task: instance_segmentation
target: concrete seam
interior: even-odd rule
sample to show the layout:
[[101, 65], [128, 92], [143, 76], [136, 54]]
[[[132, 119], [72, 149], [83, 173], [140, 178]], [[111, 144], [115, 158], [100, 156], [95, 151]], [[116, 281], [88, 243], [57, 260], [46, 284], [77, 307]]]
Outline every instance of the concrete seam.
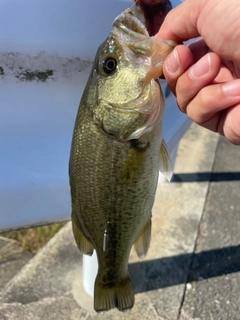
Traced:
[[187, 281], [184, 286], [184, 290], [181, 301], [179, 310], [178, 319], [179, 320], [180, 320], [182, 308], [185, 299], [186, 291], [186, 287], [188, 282], [189, 276], [189, 272], [191, 269], [193, 261], [194, 254], [197, 247], [197, 244], [199, 237], [201, 229], [201, 227], [204, 211], [205, 211], [206, 203], [209, 192], [210, 185], [212, 178], [213, 169], [215, 164], [216, 158], [216, 153], [219, 142], [219, 138], [218, 137], [216, 144], [214, 152], [214, 156], [211, 168], [211, 172], [209, 180], [207, 185], [207, 189], [202, 211], [201, 216], [198, 227], [197, 234], [195, 239], [194, 248], [192, 253], [190, 263], [189, 261], [188, 273], [187, 278], [186, 276]]

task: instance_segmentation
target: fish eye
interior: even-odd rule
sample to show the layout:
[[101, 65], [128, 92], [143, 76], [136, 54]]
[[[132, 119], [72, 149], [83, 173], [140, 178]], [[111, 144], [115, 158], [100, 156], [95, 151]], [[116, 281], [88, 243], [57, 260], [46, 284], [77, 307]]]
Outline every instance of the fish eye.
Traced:
[[110, 57], [106, 58], [103, 62], [103, 69], [106, 74], [109, 74], [116, 70], [117, 66], [117, 61], [113, 57]]

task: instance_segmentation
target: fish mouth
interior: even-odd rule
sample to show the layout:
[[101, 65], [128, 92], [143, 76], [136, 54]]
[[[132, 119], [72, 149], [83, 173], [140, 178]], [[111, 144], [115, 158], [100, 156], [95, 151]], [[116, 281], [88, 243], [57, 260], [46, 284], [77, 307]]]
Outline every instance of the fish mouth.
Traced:
[[129, 8], [122, 13], [118, 16], [116, 18], [113, 22], [113, 26], [112, 33], [117, 40], [120, 44], [128, 47], [132, 51], [143, 57], [150, 57], [152, 48], [151, 43], [151, 39], [146, 28], [142, 22], [137, 18], [134, 15]]
[[[149, 66], [151, 59], [151, 40], [147, 30], [143, 23], [139, 19], [135, 17], [133, 12], [129, 9], [127, 9], [117, 16], [113, 22], [113, 28], [111, 33], [117, 41], [121, 46], [123, 48], [127, 47], [128, 49], [123, 49], [123, 53], [125, 56], [125, 60], [132, 64], [137, 66], [142, 65]], [[145, 106], [149, 104], [149, 97], [154, 86], [151, 80], [154, 79], [149, 79], [149, 81], [146, 81], [141, 91], [135, 99], [130, 102], [121, 104], [111, 104], [112, 107], [120, 109], [123, 109], [127, 112], [136, 111], [136, 109], [140, 110], [145, 113], [149, 113]]]
[[146, 107], [149, 102], [149, 98], [152, 94], [152, 91], [156, 84], [153, 76], [151, 76], [149, 70], [153, 69], [152, 68], [152, 55], [154, 43], [154, 39], [150, 37], [147, 30], [145, 26], [134, 14], [130, 9], [126, 9], [126, 10], [116, 17], [117, 18], [113, 21], [113, 25], [112, 34], [113, 36], [123, 49], [124, 60], [131, 64], [136, 66], [136, 68], [144, 66], [146, 67], [146, 73], [145, 82], [142, 88], [137, 97], [129, 103], [125, 104], [118, 104], [113, 106], [117, 108], [124, 109], [129, 112], [137, 109], [141, 112], [148, 113], [149, 109]]
[[139, 40], [139, 35], [148, 36], [149, 36], [148, 32], [146, 28], [140, 20], [135, 17], [133, 12], [129, 9], [126, 9], [126, 10], [116, 17], [114, 21], [113, 22], [113, 27], [115, 26], [118, 28], [129, 37], [131, 38], [136, 36]]
[[[125, 113], [138, 113], [148, 115], [145, 122], [125, 139], [128, 140], [137, 139], [144, 134], [151, 131], [157, 124], [161, 120], [163, 111], [163, 102], [160, 87], [154, 77], [148, 75], [149, 69], [152, 69], [152, 53], [153, 39], [150, 37], [146, 28], [142, 22], [134, 16], [130, 10], [126, 10], [118, 16], [117, 16], [113, 23], [113, 27], [110, 36], [110, 40], [114, 39], [122, 48], [123, 59], [127, 65], [131, 64], [137, 68], [141, 67], [142, 73], [140, 76], [141, 82], [140, 86], [141, 90], [138, 90], [131, 101], [121, 102], [108, 101], [108, 97], [98, 99], [98, 103], [103, 105], [110, 110], [115, 109]], [[143, 76], [145, 78], [143, 82], [142, 81]]]

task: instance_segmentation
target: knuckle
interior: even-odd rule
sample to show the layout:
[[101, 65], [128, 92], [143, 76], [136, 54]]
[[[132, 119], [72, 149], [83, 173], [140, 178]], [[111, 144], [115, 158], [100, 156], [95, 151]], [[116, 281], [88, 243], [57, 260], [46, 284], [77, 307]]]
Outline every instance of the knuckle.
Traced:
[[219, 85], [209, 85], [211, 86], [207, 86], [201, 89], [198, 94], [198, 98], [200, 105], [204, 107], [204, 109], [209, 110], [207, 109], [213, 105], [215, 105], [224, 98], [223, 95], [221, 88]]

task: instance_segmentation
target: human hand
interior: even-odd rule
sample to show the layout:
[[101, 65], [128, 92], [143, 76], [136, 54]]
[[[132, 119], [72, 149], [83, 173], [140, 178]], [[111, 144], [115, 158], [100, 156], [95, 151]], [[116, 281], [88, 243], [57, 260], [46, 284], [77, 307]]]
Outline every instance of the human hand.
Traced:
[[190, 44], [188, 47], [181, 45], [177, 46], [165, 61], [164, 66], [164, 75], [172, 91], [176, 96], [179, 107], [182, 111], [187, 113], [190, 118], [197, 123], [211, 130], [219, 133], [225, 135], [228, 140], [235, 144], [240, 144], [240, 26], [239, 18], [240, 12], [239, 0], [186, 0], [183, 4], [172, 10], [167, 16], [161, 28], [156, 37], [180, 41], [184, 41], [202, 35], [202, 39]]

